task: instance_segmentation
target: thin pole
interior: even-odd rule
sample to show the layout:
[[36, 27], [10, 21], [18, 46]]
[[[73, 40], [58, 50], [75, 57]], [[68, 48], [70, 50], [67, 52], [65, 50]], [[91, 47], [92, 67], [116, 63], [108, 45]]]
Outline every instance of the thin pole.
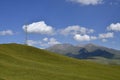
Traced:
[[27, 43], [28, 39], [28, 34], [27, 30], [27, 26], [26, 24], [25, 31], [25, 44], [28, 45], [28, 41]]

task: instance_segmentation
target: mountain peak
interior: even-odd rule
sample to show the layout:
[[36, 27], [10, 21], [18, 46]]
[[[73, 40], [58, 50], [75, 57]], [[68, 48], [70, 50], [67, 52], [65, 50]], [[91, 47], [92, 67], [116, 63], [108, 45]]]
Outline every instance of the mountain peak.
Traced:
[[92, 43], [87, 43], [89, 44], [80, 44], [76, 46], [79, 47], [94, 47], [92, 46], [96, 47], [100, 46]]
[[73, 45], [71, 44], [65, 43], [63, 44], [58, 44], [51, 46], [54, 48], [65, 49], [66, 48], [73, 47]]

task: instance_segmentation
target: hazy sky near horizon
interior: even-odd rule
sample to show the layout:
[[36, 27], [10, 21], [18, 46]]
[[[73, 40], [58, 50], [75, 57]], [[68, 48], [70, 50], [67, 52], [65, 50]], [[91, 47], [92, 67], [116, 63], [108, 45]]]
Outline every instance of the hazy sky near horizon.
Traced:
[[24, 30], [26, 26], [27, 27], [28, 33], [28, 44], [31, 45], [42, 48], [45, 48], [51, 46], [55, 44], [67, 43], [74, 44], [74, 45], [92, 43], [120, 50], [120, 0], [0, 0], [0, 43], [24, 43], [25, 41], [25, 34]]

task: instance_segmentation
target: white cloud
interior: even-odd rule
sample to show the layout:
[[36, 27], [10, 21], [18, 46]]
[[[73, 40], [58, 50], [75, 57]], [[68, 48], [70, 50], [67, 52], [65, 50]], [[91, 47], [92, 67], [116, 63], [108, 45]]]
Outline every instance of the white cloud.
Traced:
[[96, 40], [98, 38], [95, 36], [91, 36], [91, 38], [90, 36], [91, 40]]
[[61, 43], [54, 38], [50, 38], [48, 44], [49, 45], [51, 46], [56, 44], [60, 44]]
[[75, 39], [73, 40], [80, 41], [89, 41], [99, 39], [95, 36], [92, 36], [88, 35], [84, 34], [86, 35], [76, 34], [75, 34], [73, 38]]
[[86, 35], [84, 35], [76, 34], [74, 37], [75, 40], [80, 41], [90, 41], [90, 36]]
[[82, 34], [93, 33], [95, 31], [92, 29], [88, 29], [84, 27], [81, 27], [77, 25], [73, 26], [69, 26], [66, 28], [61, 30], [61, 34], [65, 35], [69, 35]]
[[27, 44], [31, 46], [33, 46], [40, 43], [40, 41], [28, 40], [27, 39]]
[[27, 41], [28, 45], [32, 46], [36, 46], [36, 45], [41, 47], [44, 48], [57, 44], [59, 44], [61, 43], [54, 38], [45, 38], [41, 40], [42, 41], [38, 40], [40, 41], [30, 40]]
[[0, 35], [2, 36], [9, 35], [13, 35], [14, 34], [12, 30], [3, 30], [5, 31], [0, 31]]
[[114, 33], [113, 32], [109, 32], [107, 33], [99, 34], [99, 38], [101, 39], [112, 38], [114, 37]]
[[73, 40], [80, 41], [88, 41], [101, 39], [103, 43], [104, 42], [107, 42], [107, 38], [113, 38], [114, 37], [114, 33], [110, 32], [107, 33], [99, 34], [98, 37], [94, 36], [91, 36], [86, 34], [80, 35], [82, 34], [75, 34], [73, 38], [75, 39]]
[[44, 38], [43, 41], [45, 41], [45, 42], [49, 40], [48, 38]]
[[107, 42], [107, 39], [102, 39], [102, 42]]
[[39, 21], [41, 22], [35, 22], [31, 24], [27, 25], [25, 25], [23, 26], [24, 32], [25, 30], [26, 32], [25, 27], [27, 27], [27, 32], [30, 33], [44, 34], [46, 34], [50, 35], [54, 33], [54, 30], [52, 26], [47, 25], [44, 21]]
[[84, 5], [95, 5], [100, 4], [104, 1], [102, 0], [67, 0], [69, 1], [77, 3]]
[[117, 24], [112, 23], [111, 25], [107, 27], [107, 30], [112, 31], [120, 31], [120, 23], [115, 23]]

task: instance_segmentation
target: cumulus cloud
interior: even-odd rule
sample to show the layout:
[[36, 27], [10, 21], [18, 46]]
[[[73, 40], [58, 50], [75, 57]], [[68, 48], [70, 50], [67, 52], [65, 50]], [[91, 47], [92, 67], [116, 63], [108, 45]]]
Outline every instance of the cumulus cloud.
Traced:
[[66, 35], [71, 35], [80, 34], [84, 34], [93, 33], [95, 31], [92, 29], [87, 29], [87, 28], [76, 25], [74, 26], [69, 26], [66, 28], [61, 30], [61, 34]]
[[114, 37], [114, 33], [110, 32], [106, 33], [99, 34], [96, 38], [96, 36], [91, 36], [86, 34], [80, 35], [82, 34], [75, 34], [73, 38], [75, 39], [73, 40], [80, 41], [85, 41], [98, 40], [99, 39], [103, 41], [101, 42], [107, 42], [108, 37], [109, 38], [113, 38]]
[[90, 36], [86, 35], [84, 35], [76, 34], [74, 37], [75, 40], [80, 41], [90, 41]]
[[90, 36], [91, 40], [96, 40], [98, 38], [95, 36], [91, 36], [91, 38]]
[[104, 1], [102, 0], [67, 0], [69, 1], [77, 3], [84, 5], [95, 5], [100, 4]]
[[115, 23], [117, 24], [112, 23], [111, 25], [107, 27], [107, 30], [112, 31], [120, 31], [120, 23]]
[[27, 44], [31, 46], [33, 46], [37, 44], [40, 44], [40, 41], [28, 40], [27, 39]]
[[107, 39], [102, 39], [102, 42], [107, 42]]
[[109, 33], [105, 33], [99, 34], [99, 38], [101, 39], [112, 38], [114, 37], [114, 33], [112, 32], [107, 32]]
[[73, 38], [77, 41], [85, 41], [96, 40], [98, 38], [95, 36], [90, 36], [85, 34], [85, 35], [76, 34]]
[[45, 41], [45, 42], [49, 40], [48, 38], [44, 38], [43, 41]]
[[43, 48], [51, 46], [56, 44], [60, 44], [61, 43], [54, 38], [45, 38], [41, 40], [42, 41], [38, 40], [40, 41], [30, 40], [27, 41], [28, 45], [33, 46], [37, 45]]
[[41, 22], [35, 22], [31, 24], [28, 25], [24, 25], [23, 27], [24, 31], [26, 31], [25, 29], [27, 26], [27, 32], [30, 33], [44, 34], [46, 34], [50, 35], [54, 33], [54, 30], [52, 26], [47, 25], [44, 21], [39, 21]]
[[0, 35], [2, 36], [9, 35], [13, 35], [14, 34], [12, 30], [3, 30], [5, 31], [0, 31]]
[[51, 45], [59, 44], [61, 43], [54, 38], [50, 38], [48, 42], [48, 45], [53, 46]]

